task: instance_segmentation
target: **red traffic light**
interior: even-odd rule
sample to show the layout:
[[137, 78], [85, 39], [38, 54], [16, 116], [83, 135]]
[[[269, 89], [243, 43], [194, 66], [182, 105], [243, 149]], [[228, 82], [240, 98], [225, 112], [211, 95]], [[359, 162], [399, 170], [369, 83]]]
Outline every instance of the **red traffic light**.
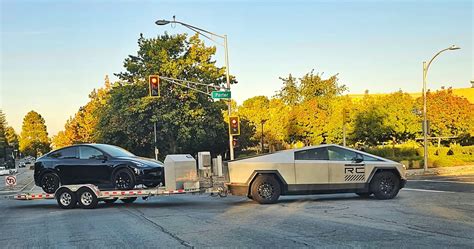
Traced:
[[149, 78], [149, 90], [150, 96], [154, 96], [158, 97], [160, 96], [159, 83], [159, 76], [157, 75], [150, 75]]
[[229, 117], [229, 134], [232, 135], [240, 135], [240, 130], [239, 117], [233, 116], [235, 117]]

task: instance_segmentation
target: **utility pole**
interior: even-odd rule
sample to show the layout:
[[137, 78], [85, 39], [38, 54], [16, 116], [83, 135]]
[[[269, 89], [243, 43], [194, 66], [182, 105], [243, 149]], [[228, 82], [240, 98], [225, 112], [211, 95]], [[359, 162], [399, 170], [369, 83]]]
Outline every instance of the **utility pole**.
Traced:
[[267, 120], [266, 119], [262, 119], [261, 122], [261, 149], [263, 155], [264, 152], [264, 125]]
[[158, 154], [159, 152], [157, 146], [157, 125], [155, 120], [154, 125], [154, 146], [155, 160], [158, 160]]

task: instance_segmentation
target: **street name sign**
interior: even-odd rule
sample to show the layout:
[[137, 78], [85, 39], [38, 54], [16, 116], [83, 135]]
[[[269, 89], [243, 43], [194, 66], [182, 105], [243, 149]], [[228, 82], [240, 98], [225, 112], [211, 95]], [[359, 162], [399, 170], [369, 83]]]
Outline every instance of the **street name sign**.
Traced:
[[231, 92], [229, 91], [212, 91], [212, 98], [217, 99], [230, 99], [231, 97]]

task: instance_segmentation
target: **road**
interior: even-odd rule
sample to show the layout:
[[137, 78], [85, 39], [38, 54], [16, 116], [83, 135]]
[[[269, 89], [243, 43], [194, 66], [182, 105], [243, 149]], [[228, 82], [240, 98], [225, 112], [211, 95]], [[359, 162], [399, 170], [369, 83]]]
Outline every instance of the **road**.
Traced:
[[100, 204], [96, 210], [63, 210], [58, 208], [54, 200], [42, 201], [19, 201], [0, 199], [0, 243], [3, 248], [32, 248], [68, 247], [83, 248], [126, 247], [143, 248], [170, 247], [174, 248], [187, 247], [286, 247], [375, 248], [385, 247], [394, 248], [474, 248], [474, 175], [454, 177], [420, 177], [412, 179], [396, 199], [383, 201], [372, 199], [364, 199], [352, 194], [303, 196], [282, 197], [279, 203], [274, 205], [259, 205], [243, 197], [230, 196], [226, 198], [213, 197], [200, 195], [192, 196], [174, 196], [155, 198], [146, 201], [140, 200], [133, 204], [117, 203], [113, 205]]

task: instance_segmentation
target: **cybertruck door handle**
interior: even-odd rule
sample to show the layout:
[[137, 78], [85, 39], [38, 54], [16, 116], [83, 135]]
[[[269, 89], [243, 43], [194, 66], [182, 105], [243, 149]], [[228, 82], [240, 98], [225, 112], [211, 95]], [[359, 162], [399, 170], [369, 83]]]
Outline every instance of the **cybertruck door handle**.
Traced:
[[345, 166], [365, 166], [365, 164], [361, 163], [363, 164], [355, 163], [348, 163], [350, 164], [345, 164]]

